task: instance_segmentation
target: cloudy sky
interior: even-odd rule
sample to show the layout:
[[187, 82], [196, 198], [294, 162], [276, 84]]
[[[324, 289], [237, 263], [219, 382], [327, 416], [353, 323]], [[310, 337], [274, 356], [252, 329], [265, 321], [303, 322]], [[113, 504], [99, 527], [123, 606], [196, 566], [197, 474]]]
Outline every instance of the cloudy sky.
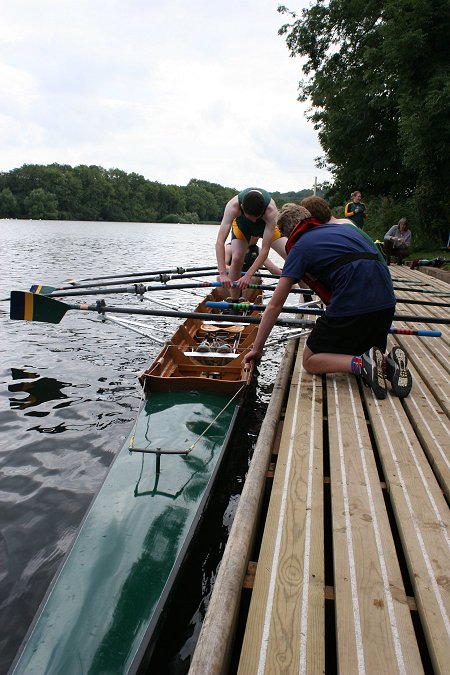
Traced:
[[[145, 178], [167, 184], [185, 185], [192, 177], [240, 189], [252, 185], [282, 192], [311, 187], [316, 176], [319, 183], [329, 178], [328, 172], [315, 168], [314, 158], [322, 154], [315, 131], [304, 115], [307, 106], [297, 101], [302, 62], [290, 57], [284, 38], [276, 34], [287, 18], [277, 13], [278, 0], [43, 0], [17, 0], [3, 3], [0, 31], [0, 170], [7, 171], [27, 163], [93, 164], [142, 174]], [[307, 0], [296, 0], [286, 5], [296, 12], [310, 4]]]

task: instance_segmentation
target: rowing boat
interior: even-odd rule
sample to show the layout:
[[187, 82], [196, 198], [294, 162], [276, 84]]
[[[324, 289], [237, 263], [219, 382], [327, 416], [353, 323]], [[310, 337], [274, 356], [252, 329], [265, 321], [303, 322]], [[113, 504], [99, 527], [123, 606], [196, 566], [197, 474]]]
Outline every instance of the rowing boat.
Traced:
[[[105, 480], [80, 527], [76, 537], [39, 609], [10, 672], [55, 674], [68, 673], [137, 673], [148, 664], [163, 623], [163, 611], [171, 597], [175, 582], [198, 529], [199, 521], [205, 510], [253, 371], [253, 365], [242, 365], [243, 357], [253, 340], [257, 324], [214, 323], [214, 312], [204, 303], [220, 299], [216, 288], [195, 311], [210, 314], [211, 320], [190, 318], [181, 324], [150, 366], [141, 375], [142, 401], [133, 430], [112, 464]], [[252, 301], [256, 303], [258, 291], [253, 291]]]

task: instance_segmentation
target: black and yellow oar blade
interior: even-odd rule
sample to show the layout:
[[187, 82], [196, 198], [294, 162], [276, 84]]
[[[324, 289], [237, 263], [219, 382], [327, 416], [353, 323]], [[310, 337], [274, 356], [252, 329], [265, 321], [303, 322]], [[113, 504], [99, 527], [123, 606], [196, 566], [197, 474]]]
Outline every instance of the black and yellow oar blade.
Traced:
[[48, 295], [57, 290], [58, 290], [56, 287], [40, 285], [38, 284], [33, 284], [29, 289], [31, 293], [42, 295]]
[[71, 309], [70, 305], [62, 302], [29, 292], [17, 291], [12, 291], [10, 297], [10, 318], [14, 320], [21, 320], [42, 322], [55, 323], [59, 323], [67, 311]]

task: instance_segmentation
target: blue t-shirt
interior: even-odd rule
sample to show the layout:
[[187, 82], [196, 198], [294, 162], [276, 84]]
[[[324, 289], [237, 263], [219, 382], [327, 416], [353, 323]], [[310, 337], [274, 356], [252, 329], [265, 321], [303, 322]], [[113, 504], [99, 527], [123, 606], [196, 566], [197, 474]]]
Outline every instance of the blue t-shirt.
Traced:
[[283, 267], [282, 276], [292, 278], [298, 283], [306, 273], [319, 278], [328, 286], [332, 294], [331, 300], [326, 309], [326, 314], [331, 317], [354, 316], [393, 307], [396, 302], [392, 282], [388, 268], [381, 261], [363, 259], [350, 262], [322, 278], [320, 272], [346, 254], [361, 252], [377, 253], [375, 247], [370, 244], [357, 228], [348, 225], [329, 223], [308, 230], [299, 239], [289, 253]]

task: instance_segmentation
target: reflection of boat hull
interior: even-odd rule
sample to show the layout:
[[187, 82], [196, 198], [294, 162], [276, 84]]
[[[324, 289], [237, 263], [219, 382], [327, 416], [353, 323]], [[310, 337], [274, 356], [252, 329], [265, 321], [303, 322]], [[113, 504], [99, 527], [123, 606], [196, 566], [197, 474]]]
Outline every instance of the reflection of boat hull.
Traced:
[[[134, 451], [143, 450], [142, 454], [130, 453], [128, 441], [117, 456], [81, 527], [74, 543], [51, 587], [29, 632], [14, 668], [14, 673], [135, 673], [150, 656], [161, 622], [161, 615], [208, 500], [231, 434], [250, 373], [230, 363], [214, 367], [236, 371], [234, 377], [204, 378], [205, 364], [183, 383], [183, 377], [175, 375], [173, 388], [155, 372], [154, 367], [167, 350], [163, 350], [149, 369], [154, 374], [142, 379], [147, 395], [132, 434]], [[188, 351], [184, 343], [178, 343], [181, 353]], [[160, 455], [158, 451], [181, 454]], [[192, 327], [185, 321], [185, 327], [189, 332]], [[156, 457], [147, 451], [156, 451]]]

